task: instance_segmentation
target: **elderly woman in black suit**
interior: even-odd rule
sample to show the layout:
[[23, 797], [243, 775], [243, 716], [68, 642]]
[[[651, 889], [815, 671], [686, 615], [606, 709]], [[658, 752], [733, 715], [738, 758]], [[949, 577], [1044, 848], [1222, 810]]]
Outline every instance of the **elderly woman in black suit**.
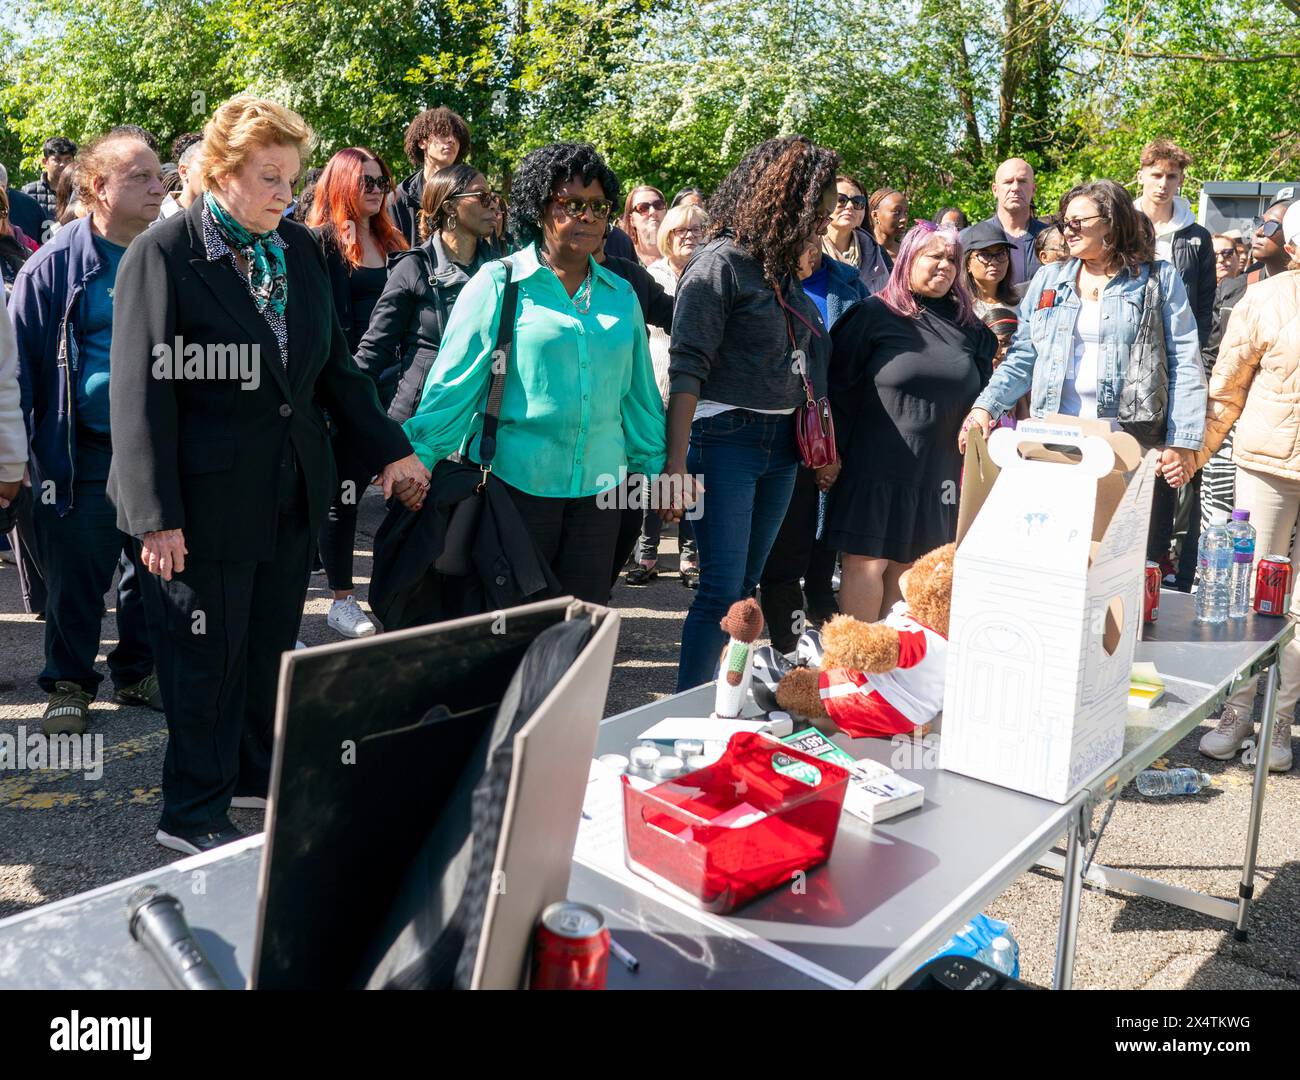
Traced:
[[422, 502], [429, 478], [400, 428], [383, 413], [372, 381], [357, 370], [333, 307], [323, 251], [307, 228], [283, 218], [313, 133], [299, 116], [274, 103], [242, 95], [221, 105], [207, 126], [201, 167], [206, 194], [185, 212], [157, 225], [130, 247], [119, 271], [115, 303], [130, 315], [113, 339], [110, 399], [116, 457], [108, 484], [122, 530], [139, 540], [147, 611], [169, 731], [158, 842], [177, 851], [196, 853], [237, 838], [227, 808], [265, 806], [280, 654], [293, 648], [308, 584], [313, 541], [336, 484], [322, 404], [391, 492], [412, 508]]

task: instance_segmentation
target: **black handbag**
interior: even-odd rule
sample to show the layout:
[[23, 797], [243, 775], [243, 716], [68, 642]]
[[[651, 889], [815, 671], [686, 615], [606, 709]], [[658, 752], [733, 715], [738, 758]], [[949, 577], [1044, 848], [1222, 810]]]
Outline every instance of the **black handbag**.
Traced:
[[1121, 429], [1136, 438], [1144, 450], [1161, 445], [1166, 441], [1169, 400], [1169, 363], [1165, 340], [1163, 314], [1163, 297], [1156, 265], [1152, 262], [1144, 289], [1138, 333], [1130, 349], [1127, 366], [1119, 394], [1117, 420]]
[[[446, 576], [463, 577], [473, 572], [473, 546], [483, 508], [483, 493], [491, 473], [491, 463], [495, 455], [499, 414], [504, 393], [506, 374], [512, 349], [518, 290], [509, 259], [504, 257], [501, 262], [505, 269], [505, 281], [499, 325], [492, 360], [492, 372], [479, 442], [479, 465], [481, 480], [473, 494], [457, 503], [452, 510], [446, 532], [443, 550], [434, 563], [434, 570]], [[472, 467], [472, 463], [464, 462], [465, 467]]]

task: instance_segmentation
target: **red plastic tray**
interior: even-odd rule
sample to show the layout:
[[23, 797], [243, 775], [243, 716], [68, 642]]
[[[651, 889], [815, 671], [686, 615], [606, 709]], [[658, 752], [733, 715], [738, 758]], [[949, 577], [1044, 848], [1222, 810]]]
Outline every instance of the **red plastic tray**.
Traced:
[[[706, 911], [728, 913], [758, 895], [796, 880], [796, 875], [828, 860], [832, 851], [849, 776], [848, 771], [764, 735], [743, 732], [733, 735], [724, 756], [712, 765], [641, 792], [623, 778], [627, 865], [635, 872]], [[815, 786], [775, 771], [772, 758], [777, 754], [809, 764], [821, 775]], [[717, 824], [715, 820], [746, 806], [763, 815], [748, 825]]]

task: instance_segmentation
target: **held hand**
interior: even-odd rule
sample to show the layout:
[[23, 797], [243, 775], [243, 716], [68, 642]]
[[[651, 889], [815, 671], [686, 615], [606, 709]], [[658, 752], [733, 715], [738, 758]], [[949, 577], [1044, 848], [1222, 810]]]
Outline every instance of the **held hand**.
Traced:
[[395, 494], [407, 509], [418, 510], [422, 506], [430, 484], [430, 473], [414, 453], [386, 466], [380, 476], [385, 500]]
[[1195, 472], [1195, 453], [1188, 448], [1168, 447], [1161, 452], [1159, 471], [1171, 487], [1178, 488], [1190, 481]]
[[978, 427], [986, 439], [989, 435], [993, 424], [992, 416], [988, 411], [981, 408], [973, 408], [963, 423], [958, 438], [959, 450], [964, 454], [967, 443], [967, 432], [974, 427]]
[[659, 516], [664, 522], [681, 521], [687, 511], [694, 506], [703, 494], [705, 485], [683, 468], [670, 467], [656, 479], [659, 486], [658, 498]]
[[823, 492], [828, 491], [835, 483], [841, 470], [841, 463], [837, 461], [828, 465], [815, 469], [815, 477], [818, 488]]
[[142, 538], [141, 560], [147, 571], [169, 582], [173, 575], [181, 573], [185, 570], [185, 557], [188, 552], [181, 529], [174, 529], [147, 533]]

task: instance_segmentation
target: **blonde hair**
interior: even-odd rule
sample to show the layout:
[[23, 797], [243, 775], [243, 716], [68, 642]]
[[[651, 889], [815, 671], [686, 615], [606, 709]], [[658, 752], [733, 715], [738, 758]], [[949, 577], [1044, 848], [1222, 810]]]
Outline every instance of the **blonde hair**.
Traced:
[[679, 205], [668, 210], [659, 228], [657, 236], [657, 246], [661, 254], [666, 258], [671, 255], [671, 235], [673, 231], [692, 224], [698, 224], [707, 230], [710, 220], [708, 213], [700, 205]]
[[294, 145], [305, 163], [315, 143], [315, 134], [301, 116], [278, 103], [248, 95], [239, 95], [221, 104], [205, 126], [198, 168], [203, 187], [210, 190], [216, 186], [216, 181], [238, 172], [254, 151], [270, 145]]

